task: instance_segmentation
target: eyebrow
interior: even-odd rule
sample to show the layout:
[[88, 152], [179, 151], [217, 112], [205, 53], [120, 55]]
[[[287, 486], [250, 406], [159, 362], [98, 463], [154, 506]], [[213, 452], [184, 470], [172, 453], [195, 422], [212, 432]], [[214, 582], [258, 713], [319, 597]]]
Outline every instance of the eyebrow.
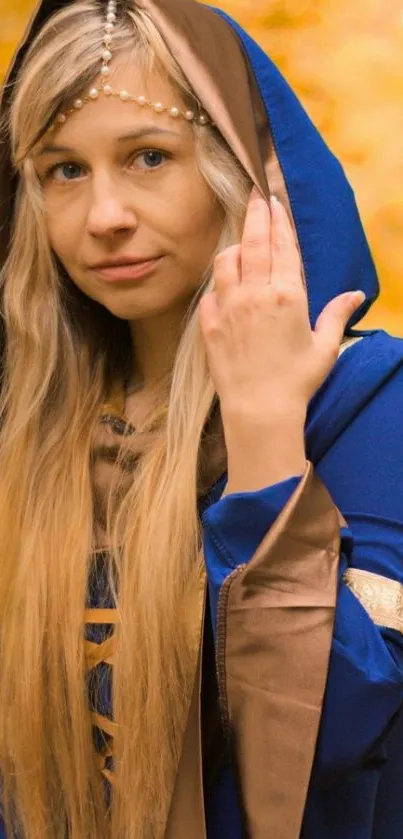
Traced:
[[[180, 138], [182, 135], [176, 132], [161, 128], [152, 124], [150, 124], [136, 130], [120, 136], [117, 139], [118, 142], [124, 142], [130, 140], [137, 140], [149, 135], [162, 135]], [[58, 145], [45, 145], [38, 153], [38, 157], [48, 154], [63, 153], [74, 153], [76, 150], [70, 147]]]

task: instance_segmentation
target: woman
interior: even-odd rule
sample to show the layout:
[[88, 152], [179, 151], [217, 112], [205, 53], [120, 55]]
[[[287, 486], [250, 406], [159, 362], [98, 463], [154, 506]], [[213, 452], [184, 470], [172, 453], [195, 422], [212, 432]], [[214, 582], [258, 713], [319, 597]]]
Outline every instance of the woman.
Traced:
[[16, 56], [3, 92], [1, 157], [2, 387], [0, 451], [1, 617], [0, 745], [4, 836], [49, 839], [155, 838], [395, 839], [402, 834], [403, 806], [397, 788], [402, 772], [403, 641], [402, 440], [398, 415], [402, 405], [403, 345], [383, 333], [352, 330], [377, 295], [377, 280], [350, 189], [341, 170], [270, 60], [226, 15], [188, 0], [43, 1]]

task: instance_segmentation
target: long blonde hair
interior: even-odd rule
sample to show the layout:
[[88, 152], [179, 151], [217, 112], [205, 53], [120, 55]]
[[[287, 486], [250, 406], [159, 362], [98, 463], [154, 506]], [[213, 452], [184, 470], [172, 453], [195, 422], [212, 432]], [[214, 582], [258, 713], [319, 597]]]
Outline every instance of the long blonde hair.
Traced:
[[[92, 744], [83, 649], [83, 616], [93, 538], [91, 443], [103, 402], [112, 382], [123, 375], [129, 351], [128, 325], [79, 293], [54, 256], [47, 239], [41, 192], [29, 155], [61, 107], [76, 96], [97, 74], [104, 19], [95, 0], [72, 3], [47, 23], [31, 47], [18, 78], [9, 123], [14, 158], [20, 172], [9, 255], [1, 273], [2, 309], [6, 338], [2, 373], [0, 455], [0, 753], [3, 803], [10, 837], [17, 828], [26, 839], [108, 839], [159, 839], [163, 834], [186, 720], [193, 658], [186, 611], [199, 578], [197, 488], [201, 440], [215, 397], [200, 333], [196, 301], [191, 307], [179, 345], [168, 391], [162, 390], [158, 410], [167, 407], [166, 418], [140, 458], [130, 487], [113, 522], [109, 522], [119, 597], [120, 626], [118, 654], [114, 669], [114, 712], [118, 725], [115, 783], [110, 818]], [[220, 249], [238, 240], [249, 191], [249, 180], [215, 128], [194, 127], [199, 168], [225, 210]], [[192, 100], [192, 91], [148, 15], [128, 4], [116, 27], [115, 49], [128, 49], [145, 70], [157, 65], [178, 88], [185, 101]], [[203, 279], [202, 288], [209, 287], [211, 268]]]

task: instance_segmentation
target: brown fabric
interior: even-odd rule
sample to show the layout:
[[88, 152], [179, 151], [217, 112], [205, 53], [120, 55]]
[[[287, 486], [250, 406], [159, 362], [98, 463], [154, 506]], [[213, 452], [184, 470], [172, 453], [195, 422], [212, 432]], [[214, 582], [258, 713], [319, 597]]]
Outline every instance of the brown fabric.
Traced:
[[114, 655], [116, 651], [117, 638], [116, 634], [109, 636], [103, 643], [96, 643], [86, 640], [84, 642], [84, 649], [85, 661], [87, 670], [93, 670], [99, 663], [114, 664]]
[[[147, 434], [139, 434], [124, 413], [125, 400], [122, 388], [116, 387], [114, 394], [103, 407], [102, 415], [95, 431], [91, 452], [91, 469], [94, 521], [94, 552], [106, 550], [109, 546], [106, 528], [108, 503], [111, 503], [112, 516], [116, 513], [120, 504], [131, 486], [134, 472], [139, 456], [149, 442]], [[211, 487], [226, 471], [227, 458], [219, 406], [218, 401], [214, 406], [204, 431], [200, 448], [198, 471], [198, 497], [205, 495]]]
[[326, 490], [309, 466], [300, 485], [259, 547], [251, 562], [234, 572], [225, 582], [220, 595], [217, 651], [221, 704], [236, 765], [248, 839], [264, 839], [278, 837], [282, 839], [298, 839], [314, 755], [327, 676], [335, 608], [340, 536], [339, 515]]
[[210, 607], [206, 613], [204, 625], [202, 675], [201, 696], [201, 725], [203, 769], [203, 781], [205, 798], [208, 798], [219, 778], [223, 768], [228, 762], [229, 755], [228, 746], [223, 730], [219, 700], [215, 643], [213, 635], [213, 628]]
[[168, 46], [185, 73], [200, 101], [215, 123], [253, 182], [267, 198], [272, 194], [276, 195], [287, 209], [292, 222], [291, 210], [284, 179], [271, 136], [266, 113], [255, 78], [235, 32], [220, 18], [203, 5], [185, 0], [138, 0], [138, 5], [150, 13]]
[[164, 839], [206, 839], [206, 830], [204, 812], [201, 727], [200, 706], [203, 655], [202, 644], [205, 613], [205, 589], [204, 592], [203, 605], [198, 662], [181, 756]]
[[149, 12], [162, 34], [168, 46], [183, 70], [197, 96], [251, 178], [268, 198], [269, 192], [261, 157], [250, 90], [256, 87], [256, 83], [242, 52], [236, 35], [226, 22], [201, 4], [191, 3], [187, 0], [139, 0], [139, 6]]
[[135, 429], [115, 414], [110, 414], [108, 404], [96, 429], [91, 452], [91, 469], [93, 504], [94, 520], [94, 546], [97, 550], [108, 549], [109, 545], [106, 529], [107, 525], [107, 506], [111, 504], [112, 515], [115, 515], [123, 499], [130, 488], [133, 480], [133, 474], [138, 457], [139, 445], [136, 440]]
[[109, 624], [111, 625], [119, 623], [119, 612], [114, 608], [108, 608], [106, 609], [98, 608], [84, 610], [84, 622], [90, 624]]
[[[112, 509], [115, 513], [131, 485], [139, 446], [135, 429], [123, 412], [125, 403], [123, 389], [117, 386], [105, 405], [95, 431], [92, 447], [91, 470], [94, 505], [94, 537], [96, 548], [93, 555], [94, 562], [99, 557], [101, 568], [94, 568], [95, 575], [99, 578], [105, 571], [104, 563], [108, 554], [108, 541], [106, 527], [106, 510], [110, 494]], [[203, 577], [194, 607], [190, 611], [190, 631], [194, 637], [195, 650], [196, 675], [181, 760], [172, 803], [167, 836], [174, 836], [178, 839], [178, 823], [186, 824], [192, 819], [194, 839], [204, 839], [205, 835], [202, 773], [200, 707], [203, 623], [206, 587]], [[219, 412], [215, 410], [206, 428], [202, 449], [203, 455], [202, 460], [204, 471], [200, 478], [201, 484], [210, 486], [222, 473], [222, 447], [216, 444], [221, 441]], [[101, 664], [112, 664], [116, 646], [116, 635], [112, 634], [100, 644], [85, 640], [85, 654], [88, 671]], [[113, 754], [113, 733], [116, 725], [106, 718], [93, 712], [92, 723], [111, 738], [108, 742], [108, 753], [101, 761], [101, 771], [112, 783], [113, 775], [105, 766], [105, 759]], [[97, 608], [85, 610], [85, 620], [89, 623], [112, 623], [117, 621], [118, 610]]]

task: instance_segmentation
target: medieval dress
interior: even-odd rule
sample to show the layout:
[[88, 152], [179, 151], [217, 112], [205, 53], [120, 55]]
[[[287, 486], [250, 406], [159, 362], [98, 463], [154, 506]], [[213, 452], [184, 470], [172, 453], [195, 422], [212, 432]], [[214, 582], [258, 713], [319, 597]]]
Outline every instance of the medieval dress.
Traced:
[[[226, 483], [225, 464], [218, 469], [200, 502], [206, 577], [200, 629], [200, 655], [166, 833], [169, 839], [403, 839], [403, 342], [380, 331], [361, 331], [356, 326], [378, 294], [377, 277], [349, 184], [342, 170], [282, 76], [257, 44], [224, 12], [189, 0], [138, 0], [150, 14], [201, 102], [248, 174], [264, 195], [275, 193], [291, 213], [301, 253], [312, 325], [327, 302], [345, 291], [363, 289], [367, 299], [350, 322], [336, 366], [309, 405], [306, 426], [307, 472], [256, 492], [221, 496]], [[111, 690], [116, 612], [102, 572], [108, 551], [97, 551], [84, 617], [89, 673], [89, 698], [100, 770], [113, 791], [113, 716]], [[7, 253], [17, 176], [12, 177], [7, 127], [0, 142], [0, 267]], [[42, 0], [15, 60], [2, 96], [2, 114], [9, 108], [14, 82], [27, 46], [44, 21], [68, 0]], [[126, 426], [120, 406], [106, 409], [99, 424], [115, 448]]]

